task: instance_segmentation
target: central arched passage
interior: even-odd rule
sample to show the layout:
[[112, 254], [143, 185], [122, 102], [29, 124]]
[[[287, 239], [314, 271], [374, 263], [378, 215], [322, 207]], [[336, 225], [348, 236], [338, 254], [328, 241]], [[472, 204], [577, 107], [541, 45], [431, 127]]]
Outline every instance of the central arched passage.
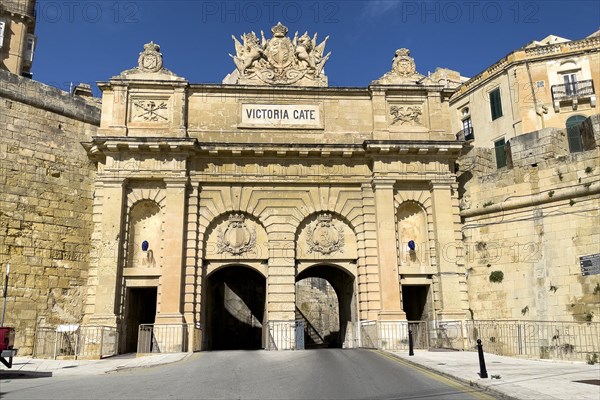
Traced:
[[[299, 273], [296, 278], [296, 318], [305, 321], [305, 342], [307, 348], [336, 347], [354, 347], [354, 335], [352, 323], [355, 319], [354, 277], [343, 269], [332, 265], [316, 265], [308, 268]], [[302, 297], [304, 292], [314, 292], [312, 298], [308, 296]], [[311, 288], [300, 287], [301, 283]], [[314, 304], [318, 300], [322, 304]], [[331, 288], [334, 293], [329, 293]]]
[[266, 282], [264, 277], [256, 271], [248, 267], [236, 265], [222, 268], [208, 276], [207, 305], [207, 340], [206, 344], [208, 350], [254, 350], [263, 348], [262, 339], [262, 332], [265, 303]]

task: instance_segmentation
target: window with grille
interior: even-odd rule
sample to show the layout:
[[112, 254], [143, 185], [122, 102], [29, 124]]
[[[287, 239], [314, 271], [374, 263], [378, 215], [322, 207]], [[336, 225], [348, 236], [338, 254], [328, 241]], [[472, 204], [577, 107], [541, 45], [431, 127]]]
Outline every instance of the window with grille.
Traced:
[[0, 48], [4, 47], [3, 46], [4, 39], [4, 35], [6, 24], [5, 22], [0, 20]]

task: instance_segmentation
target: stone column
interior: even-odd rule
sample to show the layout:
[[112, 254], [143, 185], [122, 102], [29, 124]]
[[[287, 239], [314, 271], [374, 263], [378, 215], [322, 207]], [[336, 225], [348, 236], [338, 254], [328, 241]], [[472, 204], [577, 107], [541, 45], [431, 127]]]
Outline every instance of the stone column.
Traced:
[[163, 271], [160, 281], [160, 292], [159, 305], [155, 324], [174, 324], [183, 322], [182, 305], [183, 283], [182, 279], [184, 264], [184, 247], [186, 212], [186, 202], [188, 183], [187, 178], [166, 179], [165, 200], [166, 205], [163, 237], [164, 249], [164, 262]]
[[268, 330], [273, 329], [273, 339], [278, 350], [288, 350], [294, 348], [294, 333], [293, 324], [295, 320], [295, 254], [294, 233], [277, 232], [269, 234], [269, 253], [267, 287], [266, 299], [267, 305], [266, 309], [269, 326], [262, 329], [266, 340], [270, 340]]
[[375, 180], [374, 183], [377, 229], [378, 256], [381, 292], [381, 310], [379, 314], [379, 320], [406, 320], [406, 315], [402, 309], [401, 296], [401, 288], [399, 280], [397, 251], [396, 247], [396, 220], [394, 204], [394, 193], [393, 189], [395, 181], [391, 180]]
[[117, 326], [118, 303], [117, 290], [121, 283], [117, 281], [120, 276], [121, 262], [123, 255], [122, 243], [123, 237], [124, 193], [124, 181], [117, 181], [96, 182], [96, 196], [93, 213], [94, 222], [93, 243], [93, 252], [91, 256], [91, 264], [89, 282], [89, 288], [84, 325], [96, 325]]
[[458, 269], [456, 252], [460, 246], [459, 240], [460, 234], [459, 228], [455, 223], [455, 215], [452, 204], [451, 182], [432, 182], [430, 187], [432, 196], [435, 238], [437, 245], [438, 252], [437, 256], [440, 286], [439, 297], [441, 308], [438, 314], [438, 318], [442, 320], [459, 319], [464, 319], [465, 315], [465, 311], [461, 306], [461, 294], [459, 270]]

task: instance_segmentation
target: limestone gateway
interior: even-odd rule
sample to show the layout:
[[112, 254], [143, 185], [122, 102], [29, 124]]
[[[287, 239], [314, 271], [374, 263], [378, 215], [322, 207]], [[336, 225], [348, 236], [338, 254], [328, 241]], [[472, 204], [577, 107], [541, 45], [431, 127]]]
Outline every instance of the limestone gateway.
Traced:
[[[18, 327], [20, 344], [25, 354], [50, 352], [98, 357], [114, 353], [232, 349], [295, 349], [304, 339], [318, 346], [397, 348], [406, 344], [409, 323], [417, 337], [444, 347], [463, 346], [472, 339], [476, 320], [533, 318], [537, 320], [586, 321], [591, 328], [600, 312], [600, 280], [591, 266], [582, 275], [579, 261], [592, 263], [600, 242], [598, 160], [600, 125], [593, 83], [573, 95], [555, 76], [579, 68], [580, 81], [598, 79], [599, 35], [576, 41], [543, 43], [516, 52], [471, 80], [443, 67], [426, 76], [419, 73], [408, 48], [396, 50], [389, 71], [365, 88], [329, 87], [324, 67], [331, 55], [316, 34], [288, 35], [288, 28], [280, 23], [271, 28], [271, 39], [253, 32], [233, 37], [232, 72], [219, 84], [194, 84], [166, 68], [159, 44], [150, 42], [130, 57], [136, 66], [98, 84], [102, 101], [89, 97], [89, 86], [68, 94], [1, 70], [0, 155], [0, 263], [12, 262], [8, 322]], [[536, 93], [535, 102], [510, 103], [504, 78], [527, 79], [527, 67], [538, 81], [553, 82], [552, 91]], [[535, 348], [564, 349], [541, 341]]]

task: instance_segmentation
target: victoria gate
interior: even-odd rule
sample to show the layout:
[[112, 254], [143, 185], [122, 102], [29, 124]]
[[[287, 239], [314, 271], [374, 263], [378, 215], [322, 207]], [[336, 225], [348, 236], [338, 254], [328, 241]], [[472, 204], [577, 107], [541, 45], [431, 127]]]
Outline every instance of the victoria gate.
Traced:
[[[269, 38], [249, 33], [235, 39], [234, 71], [220, 84], [193, 84], [164, 68], [159, 46], [151, 42], [139, 53], [138, 66], [99, 84], [103, 95], [102, 119], [98, 135], [84, 147], [97, 166], [94, 207], [94, 252], [91, 258], [89, 290], [84, 324], [117, 327], [120, 352], [187, 351], [206, 349], [292, 349], [299, 345], [359, 347], [361, 324], [368, 321], [396, 323], [429, 319], [446, 320], [464, 319], [467, 308], [464, 268], [456, 250], [461, 241], [454, 164], [463, 146], [448, 130], [448, 99], [456, 84], [449, 77], [456, 72], [440, 69], [428, 77], [419, 74], [407, 48], [397, 50], [390, 71], [366, 88], [330, 88], [323, 68], [330, 56], [316, 34], [289, 35], [286, 27], [278, 23]], [[318, 298], [330, 321], [315, 320], [314, 299]]]

